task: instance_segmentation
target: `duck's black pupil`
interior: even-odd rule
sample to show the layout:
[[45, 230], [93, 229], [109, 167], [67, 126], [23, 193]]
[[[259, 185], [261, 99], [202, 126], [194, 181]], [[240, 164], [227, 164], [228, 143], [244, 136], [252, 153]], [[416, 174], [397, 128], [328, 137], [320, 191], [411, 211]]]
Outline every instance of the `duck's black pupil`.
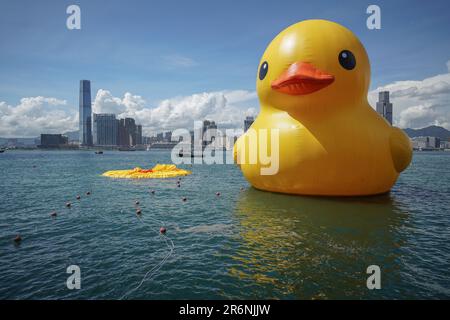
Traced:
[[347, 50], [343, 50], [339, 55], [339, 62], [342, 67], [348, 70], [350, 70], [354, 69], [356, 65], [356, 61], [355, 57], [352, 52], [351, 52]]
[[262, 80], [264, 79], [268, 71], [268, 63], [265, 61], [264, 61], [261, 66], [259, 72], [259, 79]]

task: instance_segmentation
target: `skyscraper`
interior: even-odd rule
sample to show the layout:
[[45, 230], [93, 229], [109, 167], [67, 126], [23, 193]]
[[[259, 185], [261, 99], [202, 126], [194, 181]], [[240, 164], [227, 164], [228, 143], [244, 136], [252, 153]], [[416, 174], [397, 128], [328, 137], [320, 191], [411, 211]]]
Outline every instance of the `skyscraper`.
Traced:
[[392, 116], [393, 106], [391, 102], [390, 104], [389, 97], [389, 91], [382, 91], [380, 92], [379, 93], [379, 100], [376, 104], [376, 111], [382, 116], [392, 125]]
[[246, 132], [250, 127], [253, 123], [254, 122], [254, 118], [251, 116], [247, 116], [245, 120], [244, 121], [244, 132]]
[[136, 125], [136, 145], [141, 145], [143, 144], [142, 133], [142, 125]]
[[136, 144], [136, 127], [135, 120], [132, 118], [126, 118], [124, 119], [120, 119], [119, 121], [118, 134], [118, 144], [121, 146], [135, 146]]
[[214, 141], [217, 135], [217, 126], [215, 122], [216, 121], [204, 120], [203, 123], [202, 129], [202, 133], [203, 145], [205, 146], [209, 144]]
[[95, 145], [104, 146], [113, 146], [117, 145], [118, 129], [118, 121], [116, 118], [115, 114], [97, 114], [93, 113], [93, 139]]
[[80, 80], [79, 108], [79, 124], [80, 144], [84, 146], [92, 146], [93, 142], [92, 135], [92, 116], [91, 101], [91, 97], [90, 80]]

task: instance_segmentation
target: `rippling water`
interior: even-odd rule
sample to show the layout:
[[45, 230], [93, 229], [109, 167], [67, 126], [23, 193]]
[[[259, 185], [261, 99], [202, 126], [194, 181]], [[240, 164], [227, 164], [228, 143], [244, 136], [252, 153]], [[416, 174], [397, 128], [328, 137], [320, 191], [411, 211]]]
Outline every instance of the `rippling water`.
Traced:
[[[193, 175], [182, 178], [181, 187], [177, 188], [176, 179], [158, 180], [114, 180], [99, 175], [106, 170], [131, 168], [135, 166], [150, 167], [157, 163], [170, 162], [170, 153], [166, 151], [138, 152], [106, 152], [102, 156], [85, 151], [8, 151], [0, 155], [0, 299], [180, 299], [277, 298], [281, 299], [374, 298], [450, 298], [450, 153], [415, 153], [412, 164], [401, 177], [389, 195], [359, 198], [326, 198], [300, 197], [268, 193], [252, 189], [234, 165], [193, 165]], [[382, 273], [382, 290], [368, 290], [366, 286], [366, 267], [373, 264], [380, 265]], [[81, 267], [81, 290], [69, 290], [66, 286], [66, 267], [73, 264]], [[143, 214], [140, 220], [135, 213], [135, 200], [139, 200]], [[21, 245], [15, 245], [12, 240], [18, 232], [24, 237]], [[167, 226], [167, 237], [159, 235], [161, 225]], [[55, 219], [48, 216], [54, 209], [59, 214]], [[72, 201], [72, 208], [65, 208], [66, 201]]]

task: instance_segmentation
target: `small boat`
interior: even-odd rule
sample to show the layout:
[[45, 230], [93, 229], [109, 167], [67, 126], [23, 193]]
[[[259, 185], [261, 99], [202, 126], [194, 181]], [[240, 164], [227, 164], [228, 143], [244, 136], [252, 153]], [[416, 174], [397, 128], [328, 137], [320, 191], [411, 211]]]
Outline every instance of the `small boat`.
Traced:
[[5, 151], [5, 149], [0, 149], [0, 153], [4, 153]]
[[103, 154], [103, 151], [95, 151], [95, 154]]

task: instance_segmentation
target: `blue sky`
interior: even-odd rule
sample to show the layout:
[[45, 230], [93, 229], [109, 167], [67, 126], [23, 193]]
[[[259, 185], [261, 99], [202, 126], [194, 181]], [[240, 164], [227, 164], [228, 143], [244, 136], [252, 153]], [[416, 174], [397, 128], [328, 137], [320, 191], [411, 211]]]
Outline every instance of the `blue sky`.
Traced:
[[[291, 24], [307, 19], [329, 19], [350, 28], [365, 45], [371, 61], [372, 71], [369, 100], [373, 107], [378, 90], [389, 90], [394, 104], [394, 124], [400, 127], [419, 128], [433, 124], [450, 128], [450, 1], [338, 1], [245, 1], [219, 0], [112, 1], [100, 0], [78, 1], [45, 1], [1, 0], [0, 5], [0, 137], [33, 137], [41, 133], [60, 133], [78, 129], [78, 92], [80, 79], [91, 79], [93, 112], [112, 112], [121, 117], [132, 117], [143, 125], [144, 134], [149, 135], [162, 130], [191, 127], [194, 120], [211, 119], [226, 127], [240, 127], [246, 115], [258, 115], [259, 105], [255, 91], [255, 81], [259, 60], [266, 47], [277, 34]], [[367, 8], [371, 3], [381, 7], [381, 30], [367, 30]], [[67, 6], [77, 4], [81, 9], [81, 30], [67, 30]]]
[[[79, 79], [91, 79], [93, 90], [104, 87], [119, 96], [130, 90], [155, 103], [161, 99], [207, 91], [243, 89], [254, 90], [255, 74], [259, 59], [270, 40], [280, 31], [291, 24], [304, 19], [321, 18], [336, 21], [353, 30], [366, 46], [372, 65], [372, 88], [398, 80], [415, 80], [446, 71], [445, 63], [450, 59], [450, 43], [448, 35], [450, 25], [448, 1], [339, 1], [270, 1], [97, 1], [20, 1], [2, 1], [0, 5], [1, 70], [0, 75], [0, 100], [14, 105], [22, 97], [43, 95], [68, 100], [71, 105], [77, 105], [78, 83]], [[366, 9], [369, 4], [378, 4], [382, 11], [382, 30], [371, 31], [366, 28]], [[65, 10], [70, 3], [81, 6], [82, 30], [68, 30], [65, 25], [67, 16]]]

